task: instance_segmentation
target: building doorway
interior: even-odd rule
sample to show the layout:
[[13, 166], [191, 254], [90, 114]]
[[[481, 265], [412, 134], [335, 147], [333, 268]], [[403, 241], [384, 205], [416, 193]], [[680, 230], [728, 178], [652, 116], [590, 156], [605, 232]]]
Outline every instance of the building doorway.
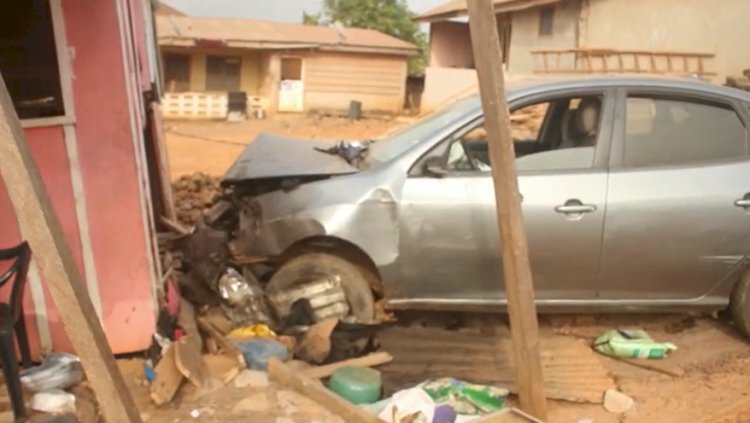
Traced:
[[281, 57], [281, 79], [279, 91], [279, 111], [284, 112], [302, 112], [304, 109], [304, 93], [303, 70], [303, 61], [301, 58], [287, 57]]

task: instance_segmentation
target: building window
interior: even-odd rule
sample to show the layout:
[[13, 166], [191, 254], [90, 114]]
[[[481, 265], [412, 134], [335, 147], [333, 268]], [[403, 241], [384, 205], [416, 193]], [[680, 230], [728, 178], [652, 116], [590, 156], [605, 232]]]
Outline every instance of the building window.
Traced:
[[190, 56], [186, 54], [172, 53], [164, 53], [164, 76], [165, 90], [168, 92], [184, 92], [190, 90]]
[[302, 59], [298, 58], [281, 58], [281, 80], [302, 80]]
[[220, 91], [224, 92], [239, 91], [240, 87], [241, 58], [232, 56], [208, 56], [206, 59], [206, 91]]
[[555, 9], [552, 5], [547, 7], [543, 7], [540, 9], [539, 28], [539, 36], [551, 36], [553, 33], [554, 19], [554, 15]]
[[64, 116], [66, 112], [59, 67], [52, 8], [48, 0], [28, 0], [14, 3], [13, 12], [8, 11], [0, 16], [0, 70], [18, 115], [22, 119], [44, 118]]

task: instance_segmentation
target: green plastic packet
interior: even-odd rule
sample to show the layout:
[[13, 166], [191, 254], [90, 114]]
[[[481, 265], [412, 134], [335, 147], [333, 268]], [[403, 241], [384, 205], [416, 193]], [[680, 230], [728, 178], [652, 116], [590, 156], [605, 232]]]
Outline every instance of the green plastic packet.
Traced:
[[463, 381], [451, 378], [444, 378], [435, 380], [428, 380], [419, 386], [438, 404], [450, 404], [458, 414], [475, 415], [479, 414], [482, 415], [498, 411], [504, 408], [509, 391], [503, 388], [468, 383]]
[[597, 351], [607, 355], [628, 358], [639, 358], [660, 359], [665, 357], [671, 352], [678, 349], [675, 345], [671, 343], [655, 342], [643, 329], [617, 329], [608, 331], [597, 337], [593, 344], [593, 348]]

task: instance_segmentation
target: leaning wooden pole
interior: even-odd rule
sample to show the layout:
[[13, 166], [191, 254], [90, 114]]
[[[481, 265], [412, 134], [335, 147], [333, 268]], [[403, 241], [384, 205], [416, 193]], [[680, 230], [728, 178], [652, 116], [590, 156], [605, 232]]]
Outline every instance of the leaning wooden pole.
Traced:
[[48, 195], [43, 184], [39, 171], [29, 151], [20, 123], [3, 79], [0, 76], [0, 172], [15, 211], [22, 234], [29, 242], [34, 253], [34, 258], [44, 276], [51, 295], [67, 333], [80, 359], [88, 380], [92, 387], [105, 420], [110, 423], [141, 422], [140, 415], [118, 369], [94, 307], [87, 292]]
[[503, 65], [495, 15], [491, 0], [468, 0], [468, 6], [471, 37], [485, 120], [495, 193], [498, 225], [500, 229], [504, 283], [507, 298], [519, 398], [522, 409], [540, 419], [546, 419], [547, 407], [543, 387], [543, 377], [540, 356], [537, 315], [534, 300], [534, 292], [517, 178], [514, 147], [510, 129], [510, 118], [505, 93]]

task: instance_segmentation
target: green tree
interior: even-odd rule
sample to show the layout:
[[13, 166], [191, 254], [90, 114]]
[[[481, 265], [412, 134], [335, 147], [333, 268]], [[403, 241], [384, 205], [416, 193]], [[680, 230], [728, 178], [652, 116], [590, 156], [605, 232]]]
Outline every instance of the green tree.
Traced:
[[409, 74], [423, 74], [427, 61], [427, 42], [425, 34], [413, 20], [414, 14], [409, 10], [405, 0], [323, 0], [322, 12], [315, 14], [308, 14], [303, 11], [303, 23], [309, 25], [327, 25], [338, 21], [345, 26], [377, 30], [416, 45], [420, 51], [418, 55], [409, 59]]

